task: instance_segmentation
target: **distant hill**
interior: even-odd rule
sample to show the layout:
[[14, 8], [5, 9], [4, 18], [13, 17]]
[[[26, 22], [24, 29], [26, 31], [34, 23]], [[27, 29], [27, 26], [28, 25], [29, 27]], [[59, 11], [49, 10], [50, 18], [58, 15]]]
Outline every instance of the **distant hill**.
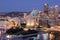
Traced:
[[5, 12], [0, 12], [0, 15], [5, 15], [7, 13]]
[[0, 12], [0, 16], [1, 16], [5, 17], [6, 15], [5, 16], [6, 12]]
[[24, 14], [25, 13], [29, 14], [31, 12], [11, 12], [4, 14], [7, 16], [13, 17], [18, 16], [16, 17], [21, 16], [21, 18]]

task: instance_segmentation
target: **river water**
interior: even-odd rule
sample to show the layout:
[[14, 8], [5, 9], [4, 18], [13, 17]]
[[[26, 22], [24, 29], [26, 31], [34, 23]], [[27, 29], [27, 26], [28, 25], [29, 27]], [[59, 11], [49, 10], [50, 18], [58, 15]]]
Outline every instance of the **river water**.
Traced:
[[47, 33], [40, 33], [36, 35], [28, 36], [23, 37], [19, 37], [7, 38], [5, 32], [5, 30], [4, 29], [0, 29], [0, 40], [33, 40], [31, 39], [36, 40], [36, 39], [43, 40], [48, 40], [48, 36]]

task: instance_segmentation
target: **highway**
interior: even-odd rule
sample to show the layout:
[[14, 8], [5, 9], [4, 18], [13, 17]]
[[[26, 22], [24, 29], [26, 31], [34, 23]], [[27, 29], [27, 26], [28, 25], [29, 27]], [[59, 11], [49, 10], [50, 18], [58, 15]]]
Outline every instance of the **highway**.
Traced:
[[52, 31], [59, 31], [60, 33], [60, 26], [54, 26], [56, 27], [46, 28], [47, 27], [41, 28], [41, 30]]

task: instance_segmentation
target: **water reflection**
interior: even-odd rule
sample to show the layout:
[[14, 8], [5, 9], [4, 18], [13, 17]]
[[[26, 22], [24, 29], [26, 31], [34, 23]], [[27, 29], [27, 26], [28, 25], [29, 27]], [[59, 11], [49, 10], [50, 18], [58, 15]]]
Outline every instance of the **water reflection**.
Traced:
[[[5, 30], [0, 30], [0, 39], [3, 40], [22, 40], [24, 39], [22, 37], [18, 37], [12, 38], [6, 38], [9, 37], [11, 37], [9, 35], [6, 37], [7, 36], [4, 34], [6, 30], [4, 31]], [[41, 33], [38, 35], [38, 39], [48, 40], [48, 33], [42, 33], [42, 36]], [[27, 40], [29, 40], [27, 39], [31, 37], [27, 37], [23, 40]], [[35, 40], [37, 37], [33, 37]]]
[[43, 35], [43, 40], [48, 40], [48, 34], [46, 33], [44, 34]]
[[0, 30], [0, 37], [2, 33]]

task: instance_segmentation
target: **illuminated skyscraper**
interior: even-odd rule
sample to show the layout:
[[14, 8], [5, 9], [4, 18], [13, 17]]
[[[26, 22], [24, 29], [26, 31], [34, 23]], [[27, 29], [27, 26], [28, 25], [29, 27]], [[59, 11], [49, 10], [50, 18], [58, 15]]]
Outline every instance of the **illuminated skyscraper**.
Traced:
[[44, 13], [47, 13], [48, 15], [48, 4], [44, 4]]
[[58, 5], [55, 5], [54, 9], [55, 7], [55, 15], [57, 18], [58, 14]]

